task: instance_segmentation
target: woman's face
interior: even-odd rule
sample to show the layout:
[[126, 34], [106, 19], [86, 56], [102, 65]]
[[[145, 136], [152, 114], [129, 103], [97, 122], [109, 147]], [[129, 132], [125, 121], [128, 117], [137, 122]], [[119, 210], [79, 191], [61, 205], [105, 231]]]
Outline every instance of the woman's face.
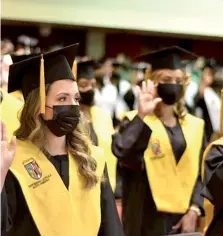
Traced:
[[214, 81], [214, 77], [213, 70], [211, 68], [207, 67], [206, 67], [203, 72], [202, 81], [202, 83], [206, 85], [206, 86], [210, 86], [212, 85]]
[[56, 81], [50, 85], [49, 90], [46, 97], [46, 107], [47, 105], [44, 117], [44, 119], [49, 120], [53, 119], [53, 110], [53, 106], [57, 105], [79, 105], [80, 96], [77, 85], [77, 82], [72, 80], [59, 80], [57, 81]]
[[78, 85], [79, 91], [83, 93], [88, 91], [90, 90], [94, 90], [96, 86], [96, 80], [92, 78], [92, 79], [83, 78], [79, 78], [77, 83]]
[[158, 83], [163, 84], [178, 84], [183, 85], [185, 83], [184, 78], [183, 72], [180, 70], [174, 70], [164, 69], [166, 70], [162, 70], [159, 78]]

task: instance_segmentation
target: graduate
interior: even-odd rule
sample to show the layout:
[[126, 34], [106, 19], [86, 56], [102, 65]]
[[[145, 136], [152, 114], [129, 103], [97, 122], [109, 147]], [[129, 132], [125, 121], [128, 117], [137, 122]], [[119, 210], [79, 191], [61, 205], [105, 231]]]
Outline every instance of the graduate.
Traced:
[[[204, 156], [204, 169], [205, 167], [204, 184], [205, 186], [203, 190], [203, 194], [208, 200], [207, 204], [206, 221], [206, 227], [209, 226], [206, 232], [206, 236], [217, 236], [223, 235], [223, 229], [222, 225], [223, 219], [223, 200], [222, 202], [223, 196], [223, 138], [221, 138], [210, 144], [205, 151]], [[221, 124], [221, 128], [220, 132], [223, 137], [223, 90], [222, 89], [221, 103], [222, 103], [220, 123]]]
[[196, 57], [189, 52], [175, 46], [148, 54], [139, 58], [140, 60], [151, 64], [152, 68], [151, 76], [145, 81], [143, 81], [141, 90], [138, 86], [138, 110], [127, 113], [118, 132], [113, 137], [112, 148], [113, 152], [122, 166], [123, 186], [123, 223], [126, 236], [158, 236], [167, 234], [195, 232], [198, 225], [199, 218], [203, 213], [203, 199], [200, 194], [202, 188], [200, 170], [201, 155], [204, 149], [204, 124], [203, 120], [190, 115], [185, 112], [184, 101], [184, 92], [189, 81], [188, 76], [182, 71], [180, 61], [185, 58], [190, 59]]
[[[104, 155], [101, 149], [92, 145], [83, 125], [83, 117], [80, 112], [79, 103], [80, 97], [76, 80], [76, 66], [73, 74], [72, 65], [79, 45], [75, 44], [53, 52], [25, 60], [10, 66], [9, 77], [9, 93], [21, 89], [25, 102], [20, 118], [21, 125], [16, 131], [16, 152], [13, 160], [11, 148], [4, 150], [2, 159], [1, 174], [3, 180], [5, 180], [1, 195], [2, 205], [2, 215], [1, 230], [2, 235], [23, 236], [29, 235], [53, 236], [62, 235], [71, 236], [75, 235], [82, 236], [106, 236], [123, 235], [122, 228], [119, 220], [111, 187], [108, 178]], [[3, 132], [1, 143], [2, 148], [7, 142], [7, 135]]]
[[113, 191], [115, 191], [116, 183], [116, 170], [117, 160], [113, 154], [111, 149], [112, 135], [114, 131], [112, 120], [110, 116], [105, 111], [98, 107], [94, 105], [94, 99], [96, 83], [95, 78], [94, 71], [97, 64], [92, 60], [87, 61], [78, 63], [77, 72], [77, 82], [81, 98], [80, 103], [80, 108], [84, 115], [87, 119], [90, 126], [91, 139], [95, 145], [100, 147], [104, 149], [108, 171], [109, 178]]

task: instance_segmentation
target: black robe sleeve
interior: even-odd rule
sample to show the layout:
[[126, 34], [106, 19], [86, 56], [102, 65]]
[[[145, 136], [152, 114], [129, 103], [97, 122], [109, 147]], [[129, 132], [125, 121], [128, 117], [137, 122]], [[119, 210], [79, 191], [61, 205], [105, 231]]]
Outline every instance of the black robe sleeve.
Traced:
[[138, 116], [134, 116], [136, 117], [131, 121], [129, 121], [126, 117], [122, 122], [119, 131], [113, 135], [112, 140], [112, 149], [113, 153], [119, 160], [122, 164], [130, 168], [139, 168], [141, 169], [144, 164], [143, 158], [143, 154], [147, 147], [152, 131]]
[[204, 216], [204, 199], [202, 195], [201, 194], [203, 188], [202, 177], [201, 168], [202, 164], [203, 154], [206, 148], [207, 144], [206, 136], [204, 134], [202, 147], [200, 153], [200, 155], [199, 173], [194, 189], [191, 200], [191, 203], [194, 203], [198, 205], [200, 209], [203, 216]]
[[105, 166], [104, 175], [104, 179], [101, 184], [101, 224], [98, 236], [124, 236], [124, 235], [122, 227], [118, 214], [114, 197], [110, 184], [108, 176], [107, 167], [108, 166]]
[[[22, 191], [18, 182], [11, 172], [9, 171], [6, 178], [4, 187], [1, 194], [1, 222], [2, 226], [1, 231], [2, 235], [27, 235], [23, 233], [25, 232], [29, 232], [34, 236], [39, 235], [37, 230], [35, 227], [27, 207]], [[7, 233], [10, 232], [10, 234]], [[26, 222], [25, 224], [23, 223]]]
[[6, 235], [6, 231], [7, 233], [11, 228], [13, 224], [14, 219], [15, 219], [17, 204], [16, 187], [12, 174], [9, 172], [8, 171], [3, 189], [1, 195], [1, 233], [2, 235]]
[[205, 162], [205, 173], [204, 184], [205, 186], [203, 191], [203, 195], [211, 201], [216, 208], [221, 209], [223, 208], [223, 179], [223, 146], [220, 146], [214, 145], [208, 154], [208, 155]]

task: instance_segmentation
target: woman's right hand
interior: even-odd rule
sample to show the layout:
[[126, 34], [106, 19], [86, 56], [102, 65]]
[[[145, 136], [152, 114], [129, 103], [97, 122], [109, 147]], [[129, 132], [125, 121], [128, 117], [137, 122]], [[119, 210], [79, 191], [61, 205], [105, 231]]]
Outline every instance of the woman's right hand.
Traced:
[[138, 85], [137, 87], [138, 97], [138, 116], [142, 119], [147, 115], [152, 114], [154, 111], [158, 103], [159, 103], [163, 100], [160, 98], [155, 98], [155, 89], [154, 84], [152, 81], [148, 80], [149, 81], [143, 81], [141, 89]]
[[5, 178], [10, 167], [14, 158], [16, 150], [16, 136], [12, 137], [9, 147], [8, 144], [8, 138], [6, 125], [1, 120], [1, 190], [2, 190], [4, 183]]

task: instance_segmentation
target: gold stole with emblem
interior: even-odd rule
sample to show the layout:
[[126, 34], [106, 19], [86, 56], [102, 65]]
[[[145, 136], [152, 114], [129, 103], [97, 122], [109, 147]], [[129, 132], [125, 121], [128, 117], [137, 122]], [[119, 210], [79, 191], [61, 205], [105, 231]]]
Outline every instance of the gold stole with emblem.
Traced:
[[[39, 232], [43, 236], [52, 236], [61, 235], [72, 236], [76, 235], [81, 236], [97, 236], [101, 221], [101, 215], [100, 198], [101, 192], [99, 183], [94, 187], [90, 189], [84, 188], [84, 181], [78, 171], [78, 167], [73, 157], [69, 155], [69, 191], [65, 186], [57, 171], [53, 165], [36, 146], [29, 142], [25, 142], [17, 140], [17, 151], [12, 165], [10, 169], [18, 181], [20, 185], [24, 195], [30, 212]], [[105, 163], [103, 156], [103, 151], [99, 148], [93, 146], [91, 155], [97, 160], [97, 173], [100, 178], [103, 174]]]
[[[203, 232], [204, 234], [207, 230], [213, 218], [214, 214], [214, 206], [211, 204], [209, 200], [205, 198], [204, 201], [205, 217], [204, 224], [204, 228]], [[205, 161], [209, 152], [211, 149], [213, 145], [219, 145], [223, 146], [223, 138], [221, 138], [217, 140], [209, 145], [206, 149], [203, 156], [202, 171], [202, 176], [204, 179], [205, 165]]]
[[112, 121], [108, 114], [102, 110], [102, 109], [95, 106], [92, 106], [90, 111], [92, 119], [92, 124], [98, 139], [98, 146], [104, 149], [108, 171], [109, 179], [114, 193], [116, 186], [116, 175], [117, 159], [113, 154], [111, 148], [112, 139], [112, 135], [114, 132]]
[[[144, 123], [148, 125], [152, 131], [148, 146], [144, 154], [144, 159], [148, 178], [154, 201], [158, 211], [183, 214], [188, 210], [192, 194], [199, 172], [200, 154], [203, 138], [204, 122], [200, 119], [187, 114], [184, 120], [180, 120], [180, 122], [187, 146], [178, 164], [176, 162], [170, 142], [169, 137], [163, 124], [155, 115], [146, 116], [144, 119]], [[127, 116], [131, 121], [138, 112], [134, 111], [127, 114]]]

